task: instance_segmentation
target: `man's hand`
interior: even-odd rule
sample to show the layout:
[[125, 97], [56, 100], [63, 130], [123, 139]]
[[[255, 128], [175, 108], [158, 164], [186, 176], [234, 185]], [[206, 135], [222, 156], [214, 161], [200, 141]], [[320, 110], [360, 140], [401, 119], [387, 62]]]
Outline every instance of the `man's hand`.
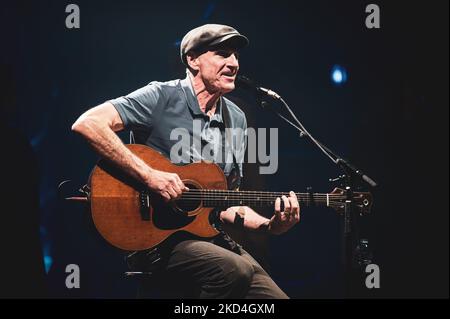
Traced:
[[[275, 212], [274, 216], [270, 220], [268, 226], [268, 231], [273, 234], [281, 234], [285, 232], [299, 222], [300, 218], [300, 207], [295, 193], [291, 191], [289, 198], [283, 195], [281, 199], [277, 198], [275, 202]], [[283, 200], [284, 206], [284, 210], [282, 213], [280, 208], [281, 204], [281, 200]]]
[[154, 192], [160, 195], [166, 202], [179, 198], [184, 191], [188, 191], [190, 189], [186, 187], [177, 174], [152, 169], [150, 176], [146, 179], [146, 183], [149, 188]]

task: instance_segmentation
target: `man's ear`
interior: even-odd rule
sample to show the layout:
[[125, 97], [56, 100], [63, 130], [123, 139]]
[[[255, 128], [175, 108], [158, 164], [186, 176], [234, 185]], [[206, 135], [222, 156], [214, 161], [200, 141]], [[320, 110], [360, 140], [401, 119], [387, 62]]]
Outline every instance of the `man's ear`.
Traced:
[[197, 71], [199, 68], [198, 64], [199, 64], [198, 58], [198, 54], [197, 54], [194, 52], [191, 51], [186, 54], [186, 60], [188, 64], [189, 67], [193, 70]]

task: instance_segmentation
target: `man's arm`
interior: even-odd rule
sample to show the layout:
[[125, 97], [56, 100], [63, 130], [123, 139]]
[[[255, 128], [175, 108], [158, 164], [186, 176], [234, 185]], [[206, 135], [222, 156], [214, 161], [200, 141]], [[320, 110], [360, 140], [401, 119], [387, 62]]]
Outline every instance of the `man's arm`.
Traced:
[[84, 137], [94, 150], [102, 157], [110, 161], [131, 176], [147, 185], [150, 189], [159, 194], [166, 200], [174, 199], [180, 196], [182, 192], [187, 189], [177, 174], [164, 172], [154, 169], [149, 166], [142, 160], [131, 152], [122, 142], [115, 132], [124, 129], [124, 124], [117, 110], [110, 102], [106, 102], [87, 111], [79, 117], [72, 126], [72, 130]]
[[229, 208], [226, 210], [221, 212], [220, 218], [223, 223], [230, 224], [234, 224], [236, 221], [236, 213], [243, 219], [243, 225], [245, 229], [252, 230], [259, 230], [265, 227], [269, 224], [269, 219], [260, 215], [255, 211], [251, 208], [247, 206], [234, 206]]
[[[220, 218], [223, 223], [234, 224], [236, 220], [236, 213], [243, 219], [243, 224], [244, 228], [250, 230], [265, 231], [277, 235], [285, 232], [299, 222], [300, 218], [300, 207], [296, 196], [294, 192], [290, 192], [290, 197], [282, 196], [282, 198], [277, 198], [275, 202], [275, 213], [270, 220], [262, 216], [248, 206], [233, 206], [220, 213]], [[284, 211], [281, 213], [281, 200], [283, 200], [284, 207]]]

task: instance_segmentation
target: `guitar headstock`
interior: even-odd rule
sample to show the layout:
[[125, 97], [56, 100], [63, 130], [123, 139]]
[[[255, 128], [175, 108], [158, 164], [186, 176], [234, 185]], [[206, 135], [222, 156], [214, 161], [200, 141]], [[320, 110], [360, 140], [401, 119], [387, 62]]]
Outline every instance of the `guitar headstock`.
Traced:
[[[373, 203], [373, 198], [371, 192], [363, 192], [353, 191], [353, 195], [352, 200], [355, 208], [361, 215], [370, 213], [371, 208]], [[330, 201], [329, 206], [335, 209], [339, 213], [344, 213], [345, 207], [345, 203], [347, 199], [347, 195], [345, 190], [341, 188], [335, 188], [329, 195]]]

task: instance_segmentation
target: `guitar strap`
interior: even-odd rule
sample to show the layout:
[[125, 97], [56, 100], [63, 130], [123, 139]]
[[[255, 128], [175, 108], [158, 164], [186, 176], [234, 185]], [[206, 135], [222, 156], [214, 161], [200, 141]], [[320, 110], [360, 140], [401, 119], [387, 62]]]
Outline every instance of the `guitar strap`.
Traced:
[[[231, 151], [233, 160], [233, 166], [227, 178], [228, 190], [235, 190], [239, 188], [241, 181], [240, 169], [235, 156], [233, 145], [232, 137], [230, 134], [226, 134], [226, 129], [231, 128], [230, 124], [231, 120], [228, 109], [223, 97], [220, 98], [220, 103], [225, 131], [225, 141], [226, 145], [225, 150], [229, 149]], [[225, 158], [228, 154], [224, 154]]]

